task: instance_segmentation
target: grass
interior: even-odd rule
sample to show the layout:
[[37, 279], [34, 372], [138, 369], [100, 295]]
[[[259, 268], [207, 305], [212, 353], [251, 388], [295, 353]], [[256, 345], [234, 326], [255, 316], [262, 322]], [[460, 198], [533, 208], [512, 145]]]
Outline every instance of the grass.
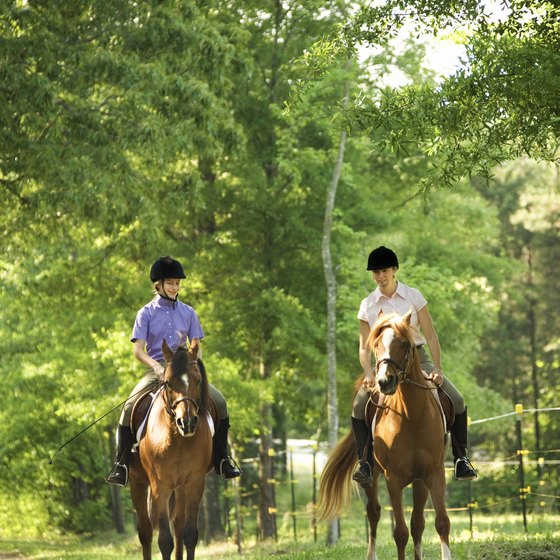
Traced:
[[[299, 482], [296, 508], [297, 540], [293, 532], [293, 519], [289, 513], [279, 514], [277, 519], [278, 541], [273, 543], [255, 543], [253, 537], [256, 532], [254, 511], [248, 511], [243, 519], [241, 554], [231, 538], [228, 542], [208, 545], [200, 543], [197, 550], [196, 560], [361, 560], [365, 557], [367, 533], [364, 507], [357, 495], [353, 498], [349, 511], [341, 518], [341, 539], [336, 546], [328, 547], [324, 545], [326, 538], [326, 525], [319, 525], [316, 543], [309, 517], [306, 513], [310, 508], [312, 489], [309, 461], [295, 465]], [[542, 507], [528, 516], [528, 532], [525, 533], [521, 513], [484, 515], [478, 510], [473, 510], [472, 530], [467, 511], [450, 510], [452, 560], [560, 560], [560, 515], [554, 515]], [[141, 547], [132, 526], [125, 536], [110, 532], [88, 536], [63, 536], [52, 534], [40, 539], [18, 535], [19, 526], [6, 522], [0, 536], [0, 560], [16, 559], [35, 560], [138, 560], [141, 556]], [[384, 510], [378, 531], [377, 552], [379, 560], [394, 559], [396, 555], [389, 512]], [[423, 548], [425, 559], [440, 559], [439, 540], [434, 528], [434, 514], [427, 509]], [[277, 488], [278, 512], [287, 512], [291, 510], [289, 485], [283, 484]], [[380, 484], [380, 500], [383, 505], [389, 503], [384, 484]], [[161, 558], [158, 550], [156, 535], [153, 551], [154, 560]], [[407, 547], [408, 558], [412, 558], [412, 542]], [[405, 503], [410, 503], [410, 492], [405, 492]]]
[[[477, 516], [471, 537], [468, 515], [456, 512], [452, 516], [452, 540], [451, 547], [454, 560], [555, 560], [560, 558], [560, 517], [549, 515], [529, 516], [528, 521], [529, 531], [526, 535], [518, 515], [488, 516]], [[365, 522], [363, 528], [351, 527], [342, 525], [342, 535], [338, 545], [331, 547], [324, 546], [324, 527], [320, 530], [317, 543], [313, 542], [312, 533], [307, 529], [299, 528], [297, 543], [293, 537], [290, 524], [284, 524], [280, 529], [278, 542], [273, 544], [257, 544], [245, 541], [241, 555], [232, 542], [205, 546], [201, 544], [197, 550], [197, 560], [320, 560], [359, 560], [365, 556]], [[141, 556], [139, 544], [135, 535], [131, 531], [125, 536], [108, 533], [87, 537], [72, 536], [37, 539], [0, 539], [0, 560], [14, 559], [87, 560], [136, 560]], [[381, 560], [395, 557], [395, 548], [392, 540], [390, 519], [384, 519], [380, 525], [377, 554]], [[424, 544], [425, 559], [440, 557], [439, 544], [433, 525], [433, 519], [428, 513]], [[160, 558], [156, 543], [153, 549], [155, 559]], [[409, 542], [408, 553], [412, 557], [412, 548]]]

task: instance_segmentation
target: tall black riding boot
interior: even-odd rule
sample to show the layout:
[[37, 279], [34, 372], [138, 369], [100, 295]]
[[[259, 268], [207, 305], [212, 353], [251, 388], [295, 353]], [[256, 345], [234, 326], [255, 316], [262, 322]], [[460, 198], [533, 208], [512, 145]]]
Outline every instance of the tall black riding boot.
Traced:
[[358, 419], [354, 417], [351, 417], [352, 430], [356, 446], [357, 455], [359, 463], [351, 478], [365, 488], [371, 487], [373, 483], [372, 468], [373, 470], [373, 442], [369, 427], [367, 425], [365, 420]]
[[131, 428], [127, 426], [123, 426], [119, 424], [117, 427], [117, 450], [115, 462], [111, 471], [107, 476], [105, 480], [106, 483], [119, 486], [127, 486], [131, 452], [133, 440]]
[[213, 457], [215, 472], [220, 475], [225, 479], [230, 479], [238, 477], [241, 475], [241, 471], [228, 454], [228, 434], [230, 425], [229, 422], [229, 417], [219, 420], [213, 440]]
[[452, 440], [452, 447], [454, 459], [454, 475], [457, 480], [471, 480], [477, 477], [477, 473], [470, 461], [467, 455], [467, 409], [465, 408], [464, 412], [455, 415], [454, 423], [451, 429]]

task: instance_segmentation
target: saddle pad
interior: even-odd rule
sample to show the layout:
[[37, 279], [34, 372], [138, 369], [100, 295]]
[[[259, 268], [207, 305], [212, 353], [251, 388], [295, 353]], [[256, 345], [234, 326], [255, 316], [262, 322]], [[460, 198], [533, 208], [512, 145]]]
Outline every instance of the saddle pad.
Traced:
[[144, 434], [149, 414], [153, 406], [155, 399], [163, 389], [163, 385], [156, 390], [156, 391], [148, 393], [140, 398], [134, 406], [132, 417], [133, 419], [136, 411], [140, 415], [141, 421], [135, 433], [135, 441], [133, 445], [133, 452], [136, 450]]
[[211, 411], [207, 411], [206, 416], [207, 414], [207, 419], [210, 430], [212, 437], [214, 436], [215, 432], [215, 426], [214, 421], [210, 412]]

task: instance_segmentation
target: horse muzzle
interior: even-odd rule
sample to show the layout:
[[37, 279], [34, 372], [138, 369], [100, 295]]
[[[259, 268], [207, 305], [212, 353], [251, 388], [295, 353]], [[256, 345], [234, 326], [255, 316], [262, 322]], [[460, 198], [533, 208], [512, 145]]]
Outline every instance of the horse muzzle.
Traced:
[[198, 416], [189, 416], [185, 417], [177, 417], [175, 421], [177, 428], [179, 432], [182, 437], [191, 437], [195, 434], [198, 421]]
[[396, 392], [398, 384], [398, 377], [395, 375], [387, 375], [387, 372], [377, 374], [377, 382], [380, 390], [382, 394], [388, 395], [392, 395]]

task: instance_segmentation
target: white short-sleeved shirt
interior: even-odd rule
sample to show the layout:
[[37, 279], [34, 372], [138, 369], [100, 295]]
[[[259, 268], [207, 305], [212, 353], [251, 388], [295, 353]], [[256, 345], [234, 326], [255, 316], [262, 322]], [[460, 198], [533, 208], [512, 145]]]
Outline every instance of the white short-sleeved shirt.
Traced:
[[425, 338], [421, 334], [419, 328], [418, 312], [427, 304], [427, 300], [423, 296], [420, 291], [401, 282], [398, 282], [396, 292], [390, 297], [383, 295], [379, 288], [378, 288], [362, 300], [357, 317], [361, 320], [366, 321], [369, 325], [371, 329], [378, 318], [380, 311], [384, 314], [396, 313], [402, 316], [412, 309], [411, 324], [416, 345], [418, 346], [426, 343]]

